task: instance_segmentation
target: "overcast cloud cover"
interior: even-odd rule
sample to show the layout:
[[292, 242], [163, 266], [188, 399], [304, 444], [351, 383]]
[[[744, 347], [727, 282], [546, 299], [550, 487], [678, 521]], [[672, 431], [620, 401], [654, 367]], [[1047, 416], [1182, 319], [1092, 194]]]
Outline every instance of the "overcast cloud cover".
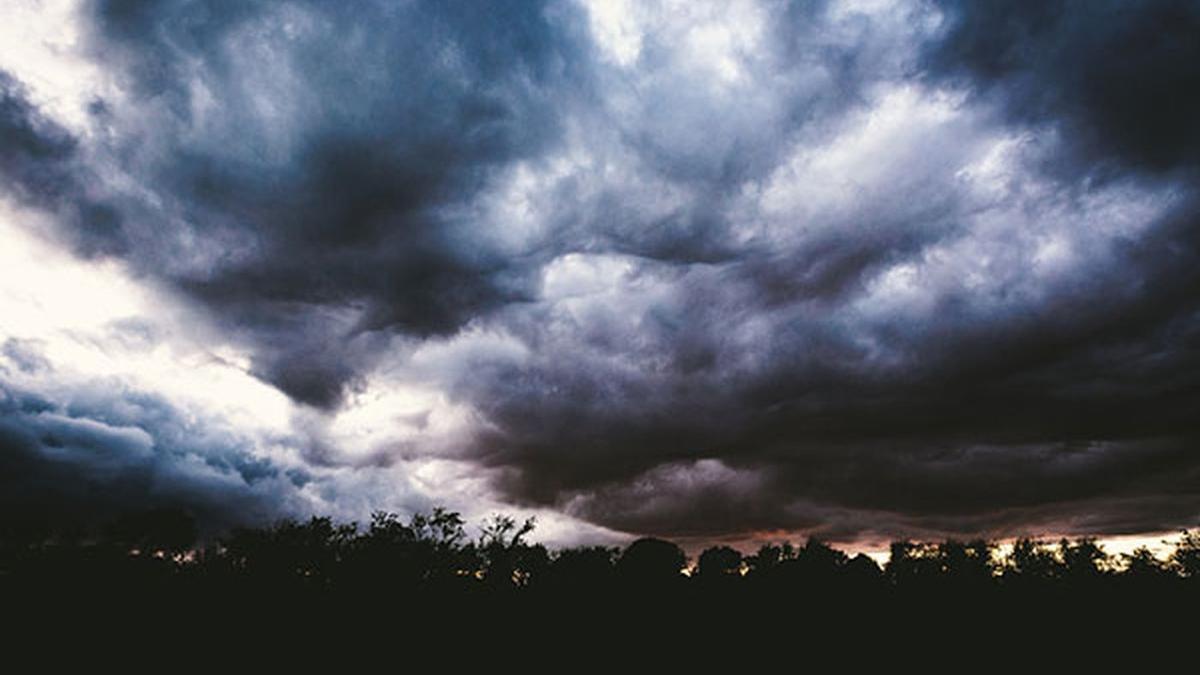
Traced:
[[360, 519], [377, 507], [407, 512], [441, 503], [474, 516], [498, 509], [541, 516], [543, 539], [570, 543], [652, 534], [707, 540], [814, 534], [843, 543], [891, 538], [1056, 533], [1109, 535], [1169, 531], [1200, 522], [1200, 3], [1183, 1], [966, 3], [901, 1], [557, 2], [126, 0], [17, 0], [0, 19], [0, 505], [7, 520], [84, 521], [148, 505], [181, 504], [212, 529], [310, 512]]

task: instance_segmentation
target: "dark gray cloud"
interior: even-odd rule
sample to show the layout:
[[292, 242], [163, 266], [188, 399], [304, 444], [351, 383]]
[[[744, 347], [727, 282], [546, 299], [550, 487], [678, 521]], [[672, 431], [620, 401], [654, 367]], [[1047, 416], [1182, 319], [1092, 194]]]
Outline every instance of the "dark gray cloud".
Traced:
[[957, 80], [983, 97], [994, 97], [1014, 122], [1055, 124], [1078, 157], [1069, 158], [1089, 162], [1112, 160], [1158, 172], [1183, 165], [1193, 168], [1200, 157], [1200, 133], [1193, 122], [1200, 113], [1200, 71], [1194, 65], [1200, 56], [1200, 45], [1192, 38], [1200, 28], [1200, 6], [1187, 0], [1157, 0], [1133, 4], [1116, 1], [1086, 2], [1063, 0], [1011, 4], [956, 2], [938, 2], [948, 25], [941, 40], [931, 43], [926, 54], [932, 77]]
[[[373, 376], [417, 380], [471, 411], [474, 427], [454, 452], [511, 504], [551, 508], [618, 530], [695, 537], [740, 536], [759, 531], [814, 530], [839, 538], [1026, 532], [1047, 529], [1109, 534], [1177, 528], [1200, 517], [1194, 413], [1200, 388], [1200, 245], [1197, 212], [1200, 5], [1194, 2], [1094, 3], [911, 3], [873, 15], [833, 2], [695, 6], [676, 16], [644, 4], [628, 19], [640, 28], [616, 49], [591, 28], [596, 17], [576, 3], [174, 2], [91, 2], [82, 16], [88, 53], [113, 79], [120, 96], [92, 106], [91, 134], [76, 138], [31, 105], [14, 77], [0, 78], [0, 171], [19, 200], [57, 212], [63, 242], [84, 254], [119, 257], [145, 278], [207, 312], [226, 339], [250, 350], [252, 373], [320, 414], [335, 414]], [[120, 457], [138, 457], [146, 438], [36, 413], [13, 413], [5, 437], [30, 476], [49, 475], [47, 428], [73, 444], [119, 448]], [[120, 471], [100, 454], [79, 475], [143, 475], [145, 462]], [[339, 449], [319, 444], [313, 464], [339, 465]], [[394, 444], [405, 460], [425, 451], [407, 442]], [[422, 350], [443, 350], [435, 366], [422, 365]], [[19, 365], [25, 348], [15, 342], [4, 352]], [[514, 348], [488, 349], [484, 339], [508, 340]], [[390, 465], [386, 447], [369, 464]]]
[[0, 169], [8, 187], [20, 197], [40, 203], [60, 197], [72, 187], [70, 174], [63, 164], [72, 157], [75, 149], [75, 140], [57, 125], [43, 117], [34, 106], [30, 104], [19, 82], [10, 73], [0, 72], [0, 141], [5, 149]]
[[0, 355], [4, 356], [17, 369], [26, 373], [34, 374], [45, 371], [51, 368], [50, 362], [41, 355], [39, 346], [35, 340], [12, 338], [8, 338], [0, 346]]
[[247, 439], [208, 420], [197, 420], [156, 396], [99, 382], [72, 392], [67, 400], [55, 400], [12, 386], [0, 386], [0, 512], [3, 526], [44, 529], [94, 527], [127, 513], [162, 506], [182, 507], [192, 513], [210, 534], [235, 525], [261, 522], [303, 511], [304, 502], [296, 493], [307, 479], [302, 471], [288, 470], [256, 455]]
[[[471, 397], [504, 432], [481, 442], [480, 458], [500, 469], [500, 486], [514, 498], [559, 505], [614, 527], [695, 537], [739, 529], [826, 528], [838, 537], [878, 529], [917, 534], [1032, 531], [1058, 527], [1103, 532], [1132, 503], [1157, 505], [1158, 515], [1140, 505], [1137, 529], [1171, 529], [1196, 518], [1194, 478], [1196, 354], [1187, 347], [1197, 334], [1195, 203], [1188, 133], [1174, 113], [1190, 105], [1196, 60], [1185, 58], [1191, 4], [1116, 12], [1079, 8], [1061, 28], [1020, 11], [946, 8], [945, 24], [921, 49], [915, 77], [965, 89], [979, 105], [996, 106], [1013, 132], [1034, 133], [1045, 144], [1021, 163], [1028, 182], [993, 201], [975, 201], [956, 178], [963, 165], [933, 137], [877, 192], [860, 190], [850, 213], [811, 214], [804, 237], [747, 246], [672, 277], [665, 297], [630, 322], [620, 312], [642, 310], [635, 300], [585, 318], [540, 315], [521, 332], [538, 356], [467, 384]], [[948, 251], [960, 259], [947, 273], [977, 273], [978, 258], [1010, 257], [985, 271], [983, 290], [925, 275], [919, 290], [932, 308], [913, 317], [902, 311], [875, 321], [856, 316], [860, 299], [890, 266], [930, 267], [929, 255]], [[1114, 184], [1115, 198], [1149, 189], [1162, 207], [1133, 237], [1086, 232], [1097, 223], [1067, 224], [1055, 200], [1074, 210]], [[1030, 280], [1036, 258], [1011, 239], [1073, 230], [1088, 259], [1061, 277]], [[1114, 41], [1145, 39], [1151, 25], [1170, 33], [1134, 60], [1154, 74], [1142, 80], [1123, 64], [1101, 84]], [[989, 49], [1026, 55], [999, 74], [981, 68]], [[968, 144], [985, 131], [937, 124], [934, 130]], [[1147, 184], [1144, 172], [1165, 169], [1186, 176]], [[1091, 450], [1074, 461], [1051, 461], [1081, 444]], [[1001, 220], [1005, 233], [988, 234], [981, 213]], [[1031, 199], [1023, 194], [1037, 182], [1055, 197]], [[1154, 135], [1128, 127], [1134, 121], [1157, 126]], [[975, 27], [991, 42], [968, 45]], [[988, 31], [991, 11], [1003, 27]]]
[[[127, 222], [117, 237], [138, 239], [151, 256], [131, 258], [209, 307], [256, 348], [255, 370], [298, 400], [322, 408], [334, 407], [363, 364], [339, 343], [365, 332], [395, 329], [419, 337], [451, 334], [472, 318], [531, 295], [530, 267], [497, 248], [478, 224], [457, 219], [451, 211], [479, 192], [499, 165], [539, 154], [559, 136], [558, 97], [586, 79], [572, 35], [578, 21], [569, 7], [547, 8], [536, 2], [480, 7], [472, 3], [363, 3], [347, 9], [342, 3], [96, 2], [89, 9], [93, 50], [132, 95], [127, 108], [111, 107], [106, 120], [124, 170], [163, 200]], [[331, 308], [353, 315], [335, 328], [328, 327]], [[203, 240], [205, 246], [181, 248], [181, 237]], [[171, 233], [160, 232], [164, 217], [174, 221]]]
[[29, 101], [26, 89], [13, 74], [0, 70], [0, 145], [4, 150], [0, 160], [0, 194], [7, 194], [22, 203], [56, 211], [63, 220], [64, 230], [75, 250], [86, 256], [123, 253], [127, 251], [119, 232], [120, 215], [97, 194], [89, 179], [89, 170], [79, 161], [77, 140], [64, 128], [42, 113]]

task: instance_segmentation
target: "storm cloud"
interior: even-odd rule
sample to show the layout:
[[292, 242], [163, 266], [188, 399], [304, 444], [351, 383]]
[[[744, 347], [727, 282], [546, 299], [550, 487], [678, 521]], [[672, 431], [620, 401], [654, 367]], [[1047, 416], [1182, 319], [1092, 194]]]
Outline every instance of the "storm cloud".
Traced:
[[[245, 373], [288, 397], [288, 429], [269, 439], [232, 427], [225, 437], [165, 412], [137, 419], [69, 408], [65, 392], [39, 403], [37, 370], [54, 371], [54, 359], [15, 329], [2, 351], [9, 365], [0, 427], [8, 508], [79, 509], [105, 484], [105, 499], [178, 498], [221, 524], [327, 507], [364, 512], [393, 480], [405, 506], [433, 503], [463, 484], [478, 498], [626, 533], [725, 539], [798, 531], [840, 540], [1037, 533], [1128, 534], [1185, 528], [1200, 518], [1200, 191], [1200, 45], [1200, 3], [1163, 0], [1137, 3], [771, 2], [698, 3], [121, 1], [74, 6], [75, 54], [102, 75], [78, 91], [81, 121], [58, 120], [10, 61], [0, 79], [0, 171], [9, 200], [41, 218], [37, 234], [86, 262], [117, 265], [180, 313], [157, 318], [165, 336], [201, 330]], [[119, 390], [104, 401], [123, 410], [176, 410], [163, 396]], [[399, 401], [356, 450], [355, 411]], [[145, 331], [145, 351], [173, 339]], [[455, 480], [420, 472], [454, 466]]]
[[205, 424], [194, 423], [157, 397], [136, 391], [107, 392], [98, 387], [77, 389], [66, 403], [5, 386], [0, 392], [0, 461], [3, 467], [0, 527], [45, 530], [66, 526], [96, 526], [129, 512], [159, 506], [182, 507], [193, 513], [211, 532], [288, 513], [303, 512], [293, 492], [307, 480], [302, 471], [288, 473], [249, 452], [243, 439], [207, 419]]

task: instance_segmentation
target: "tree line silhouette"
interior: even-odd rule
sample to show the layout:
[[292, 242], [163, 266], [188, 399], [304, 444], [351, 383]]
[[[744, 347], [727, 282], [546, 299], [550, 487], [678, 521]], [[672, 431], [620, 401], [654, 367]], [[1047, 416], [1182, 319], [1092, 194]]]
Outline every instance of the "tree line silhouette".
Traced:
[[712, 546], [699, 554], [692, 565], [680, 546], [662, 539], [641, 538], [624, 547], [588, 546], [551, 550], [528, 539], [536, 523], [497, 514], [483, 523], [473, 538], [460, 514], [440, 508], [405, 519], [394, 513], [375, 513], [365, 527], [317, 516], [306, 521], [284, 520], [267, 527], [237, 529], [214, 541], [198, 544], [196, 523], [186, 512], [161, 508], [124, 516], [99, 532], [43, 532], [9, 527], [0, 540], [0, 590], [10, 593], [84, 592], [107, 589], [246, 595], [380, 597], [609, 596], [631, 590], [639, 594], [685, 594], [719, 599], [791, 592], [810, 600], [862, 601], [887, 597], [988, 597], [1077, 593], [1142, 595], [1197, 591], [1200, 586], [1200, 531], [1185, 531], [1167, 555], [1160, 558], [1144, 547], [1127, 554], [1110, 555], [1092, 538], [1050, 542], [1019, 538], [1003, 556], [995, 543], [986, 541], [895, 542], [884, 566], [864, 554], [850, 555], [813, 538], [800, 547], [787, 543], [764, 545], [748, 556], [729, 546]]
[[378, 653], [384, 662], [460, 664], [473, 653], [492, 666], [544, 662], [570, 668], [590, 661], [592, 652], [609, 648], [695, 659], [699, 668], [719, 652], [782, 658], [801, 648], [808, 668], [826, 658], [853, 662], [870, 655], [889, 665], [918, 646], [941, 658], [921, 663], [963, 665], [1000, 649], [1016, 655], [1059, 654], [1075, 669], [1079, 656], [1115, 647], [1158, 653], [1194, 639], [1190, 617], [1200, 598], [1200, 531], [1186, 531], [1161, 558], [1146, 548], [1111, 556], [1093, 539], [1019, 540], [1004, 548], [987, 541], [895, 542], [884, 565], [863, 554], [850, 555], [820, 541], [766, 544], [749, 554], [717, 544], [690, 558], [679, 545], [657, 538], [641, 538], [624, 547], [581, 546], [552, 550], [530, 540], [535, 523], [497, 514], [471, 529], [459, 513], [440, 509], [407, 517], [377, 512], [364, 526], [318, 517], [232, 531], [201, 542], [195, 521], [182, 510], [159, 509], [127, 515], [96, 531], [0, 526], [0, 614], [13, 629], [4, 634], [9, 648], [51, 639], [53, 650], [37, 652], [41, 663], [58, 652], [112, 656], [119, 665], [147, 659], [150, 648], [167, 651], [180, 661], [200, 652], [230, 659], [239, 654], [262, 654], [306, 667], [310, 659]]

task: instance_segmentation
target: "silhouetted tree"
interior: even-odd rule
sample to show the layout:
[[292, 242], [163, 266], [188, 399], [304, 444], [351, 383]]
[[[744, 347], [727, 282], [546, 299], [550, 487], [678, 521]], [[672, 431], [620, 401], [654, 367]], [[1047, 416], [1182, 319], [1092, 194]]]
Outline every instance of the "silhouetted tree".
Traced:
[[937, 545], [936, 554], [940, 574], [944, 575], [946, 581], [959, 586], [982, 586], [992, 582], [997, 568], [993, 556], [994, 546], [984, 541], [979, 540], [963, 543], [953, 540], [948, 540]]
[[444, 556], [434, 541], [427, 536], [427, 530], [418, 531], [393, 513], [375, 512], [365, 533], [357, 537], [346, 561], [348, 570], [346, 575], [350, 584], [368, 592], [394, 592], [403, 589], [410, 589], [426, 581], [433, 570], [439, 566], [439, 559]]
[[484, 580], [492, 587], [497, 589], [528, 585], [533, 575], [546, 567], [549, 562], [544, 547], [530, 547], [522, 539], [534, 530], [535, 520], [531, 517], [518, 526], [517, 521], [511, 517], [497, 514], [493, 516], [482, 525], [478, 548], [482, 559]]
[[175, 508], [158, 508], [125, 514], [109, 526], [108, 533], [111, 542], [126, 548], [128, 552], [136, 552], [142, 555], [157, 555], [173, 558], [189, 550], [195, 542], [197, 534], [195, 519], [185, 511]]
[[1194, 531], [1184, 530], [1179, 540], [1168, 560], [1171, 567], [1176, 573], [1185, 578], [1195, 580], [1200, 580], [1200, 530]]
[[844, 552], [833, 548], [816, 538], [809, 538], [805, 545], [796, 553], [795, 560], [807, 574], [828, 577], [835, 575], [849, 559]]
[[225, 542], [226, 556], [233, 566], [254, 578], [277, 583], [300, 583], [312, 586], [326, 586], [332, 579], [338, 566], [350, 548], [357, 530], [355, 524], [335, 525], [329, 517], [313, 517], [307, 521], [284, 520], [267, 529], [237, 529]]
[[676, 544], [656, 538], [643, 538], [635, 541], [623, 552], [615, 567], [619, 575], [625, 582], [644, 587], [652, 587], [658, 584], [665, 586], [678, 581], [687, 562], [687, 558], [683, 551]]
[[704, 550], [698, 558], [697, 572], [700, 579], [718, 579], [732, 577], [740, 577], [742, 569], [742, 554], [729, 546], [715, 546]]
[[1085, 538], [1073, 541], [1064, 538], [1059, 541], [1059, 558], [1062, 562], [1065, 575], [1070, 580], [1077, 582], [1093, 581], [1105, 572], [1111, 564], [1110, 556], [1091, 538]]
[[547, 583], [552, 587], [558, 589], [569, 589], [577, 592], [582, 591], [603, 592], [609, 588], [613, 580], [615, 572], [615, 561], [620, 553], [620, 549], [611, 547], [594, 546], [572, 548], [561, 550], [552, 556], [547, 574]]
[[780, 564], [786, 561], [796, 559], [796, 550], [791, 543], [785, 542], [781, 544], [763, 544], [756, 553], [745, 557], [744, 561], [748, 570], [747, 575], [752, 578], [764, 578], [777, 569]]
[[1064, 574], [1063, 565], [1053, 550], [1044, 543], [1027, 538], [1022, 538], [1015, 541], [1011, 551], [1004, 561], [1002, 568], [1007, 579], [1027, 583], [1043, 582], [1059, 578]]
[[1122, 555], [1125, 573], [1128, 577], [1139, 581], [1164, 578], [1171, 573], [1167, 563], [1161, 560], [1148, 548], [1141, 545], [1130, 553]]
[[937, 581], [943, 569], [942, 562], [936, 544], [903, 541], [891, 543], [889, 560], [885, 568], [885, 575], [892, 584], [899, 587], [924, 587]]
[[850, 588], [865, 591], [874, 591], [883, 578], [883, 571], [875, 560], [865, 554], [859, 553], [848, 560], [844, 566], [844, 573]]

